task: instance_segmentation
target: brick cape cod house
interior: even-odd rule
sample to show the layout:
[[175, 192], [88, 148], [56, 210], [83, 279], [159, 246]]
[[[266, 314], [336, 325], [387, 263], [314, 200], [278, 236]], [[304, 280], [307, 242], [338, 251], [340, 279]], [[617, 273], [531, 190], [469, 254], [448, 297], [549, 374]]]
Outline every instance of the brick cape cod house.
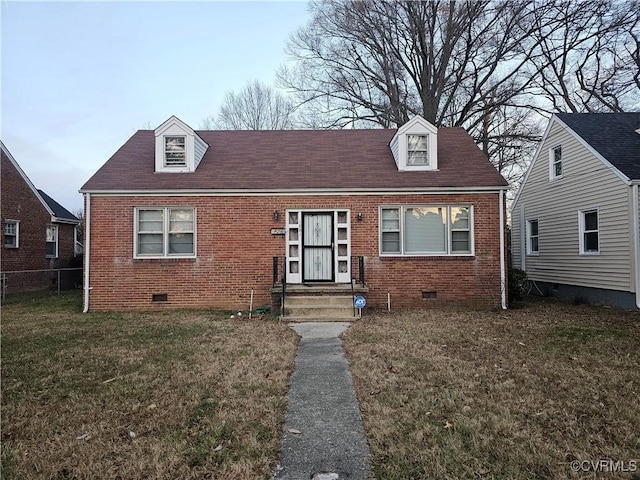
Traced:
[[505, 192], [508, 185], [462, 128], [437, 128], [418, 116], [399, 129], [296, 131], [195, 131], [174, 116], [154, 130], [138, 130], [80, 189], [85, 197], [85, 310], [197, 307], [247, 310], [253, 289], [253, 306], [279, 302], [283, 283], [290, 294], [301, 288], [333, 287], [351, 291], [352, 279], [369, 306], [385, 307], [389, 298], [394, 307], [432, 305], [444, 302], [461, 302], [492, 307], [505, 307]]
[[[3, 226], [3, 246], [1, 256], [2, 281], [6, 292], [11, 293], [57, 287], [58, 274], [47, 270], [69, 267], [76, 254], [76, 226], [80, 224], [80, 220], [41, 190], [37, 190], [4, 144], [0, 141], [1, 157], [1, 177], [0, 182], [1, 192], [0, 207]], [[66, 272], [60, 279], [64, 287], [69, 287], [76, 283], [72, 272]]]

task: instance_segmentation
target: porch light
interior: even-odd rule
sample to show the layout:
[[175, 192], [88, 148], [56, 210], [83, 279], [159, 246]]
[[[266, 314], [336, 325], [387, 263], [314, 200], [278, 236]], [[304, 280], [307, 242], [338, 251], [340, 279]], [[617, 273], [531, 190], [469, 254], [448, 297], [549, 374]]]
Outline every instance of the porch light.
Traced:
[[273, 213], [273, 220], [276, 221], [279, 219], [279, 213], [276, 209]]
[[358, 212], [356, 217], [358, 221], [362, 221], [363, 219], [363, 214], [362, 212]]

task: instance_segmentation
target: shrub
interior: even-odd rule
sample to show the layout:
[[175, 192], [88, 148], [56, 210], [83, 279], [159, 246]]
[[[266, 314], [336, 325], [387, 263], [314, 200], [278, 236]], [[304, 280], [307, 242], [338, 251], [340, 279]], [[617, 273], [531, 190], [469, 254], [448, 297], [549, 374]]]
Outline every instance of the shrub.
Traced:
[[510, 268], [508, 274], [508, 297], [510, 305], [518, 301], [522, 301], [526, 293], [527, 295], [529, 288], [529, 283], [526, 272], [522, 270], [514, 268]]

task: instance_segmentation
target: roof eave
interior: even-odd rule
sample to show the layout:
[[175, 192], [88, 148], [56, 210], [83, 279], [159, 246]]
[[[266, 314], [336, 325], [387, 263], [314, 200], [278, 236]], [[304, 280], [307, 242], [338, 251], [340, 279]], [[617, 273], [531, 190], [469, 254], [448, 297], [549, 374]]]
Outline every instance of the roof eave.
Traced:
[[150, 189], [146, 190], [124, 189], [100, 189], [84, 188], [78, 191], [82, 194], [113, 195], [139, 195], [144, 196], [161, 195], [165, 196], [169, 195], [174, 196], [186, 195], [190, 196], [201, 195], [242, 195], [253, 196], [276, 195], [310, 195], [319, 194], [323, 195], [356, 194], [395, 193], [403, 194], [410, 193], [443, 193], [456, 192], [463, 193], [478, 192], [489, 193], [509, 189], [509, 185], [490, 185], [486, 186], [452, 187], [414, 187], [346, 188], [319, 188], [285, 189]]

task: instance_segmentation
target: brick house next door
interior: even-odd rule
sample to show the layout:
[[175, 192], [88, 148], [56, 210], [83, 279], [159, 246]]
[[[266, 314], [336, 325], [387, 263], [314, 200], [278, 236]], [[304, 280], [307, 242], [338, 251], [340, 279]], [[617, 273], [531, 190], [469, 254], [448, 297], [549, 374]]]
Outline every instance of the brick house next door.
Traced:
[[322, 282], [350, 283], [351, 260], [350, 255], [350, 211], [346, 210], [325, 210], [319, 211], [287, 210], [286, 245], [287, 283]]

